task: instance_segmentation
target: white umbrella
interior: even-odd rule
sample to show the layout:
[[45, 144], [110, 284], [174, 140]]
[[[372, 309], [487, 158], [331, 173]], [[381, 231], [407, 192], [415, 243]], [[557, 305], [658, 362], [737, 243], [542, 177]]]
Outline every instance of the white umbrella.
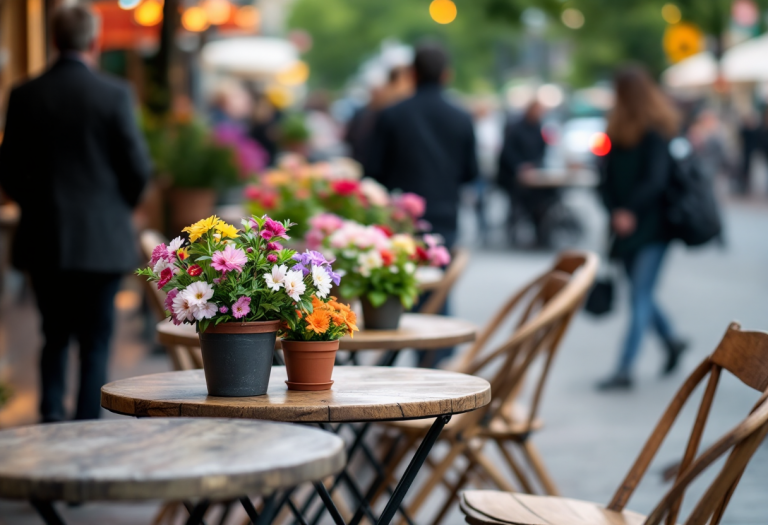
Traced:
[[717, 63], [712, 53], [705, 51], [692, 56], [679, 62], [665, 70], [662, 75], [662, 80], [663, 84], [671, 88], [686, 88], [706, 86], [713, 84], [717, 78]]
[[201, 55], [204, 66], [221, 71], [241, 75], [257, 77], [269, 77], [287, 69], [299, 59], [298, 51], [292, 43], [284, 39], [265, 37], [241, 37], [210, 42], [203, 47]]
[[723, 76], [730, 82], [757, 82], [768, 81], [768, 35], [762, 35], [758, 37], [748, 40], [729, 49], [724, 55], [722, 60]]

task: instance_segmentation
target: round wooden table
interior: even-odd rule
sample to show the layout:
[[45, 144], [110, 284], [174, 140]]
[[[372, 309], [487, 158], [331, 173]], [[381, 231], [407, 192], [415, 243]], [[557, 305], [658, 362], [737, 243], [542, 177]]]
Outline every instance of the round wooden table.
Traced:
[[[348, 351], [371, 350], [400, 350], [410, 348], [421, 350], [439, 349], [473, 341], [477, 333], [477, 327], [472, 323], [458, 318], [434, 315], [407, 313], [402, 316], [399, 330], [362, 330], [354, 335], [354, 338], [345, 337], [340, 340], [340, 349]], [[199, 347], [199, 341], [195, 326], [187, 324], [177, 326], [165, 319], [155, 326], [159, 342], [165, 346], [179, 345], [189, 347]]]
[[[284, 367], [273, 367], [267, 394], [263, 396], [232, 398], [208, 396], [202, 370], [172, 372], [136, 377], [113, 382], [102, 387], [102, 407], [120, 414], [142, 417], [160, 416], [251, 418], [319, 424], [326, 429], [331, 422], [350, 423], [436, 418], [380, 517], [371, 521], [385, 525], [390, 522], [443, 428], [453, 415], [478, 409], [489, 404], [491, 397], [490, 384], [484, 379], [459, 373], [431, 369], [357, 366], [334, 368], [332, 390], [313, 392], [288, 391], [285, 382], [287, 378]], [[337, 525], [345, 523], [321, 483], [315, 486]], [[351, 475], [343, 470], [344, 477], [351, 480]], [[356, 443], [363, 439], [359, 433]], [[368, 505], [364, 499], [359, 506]]]
[[309, 481], [317, 481], [342, 470], [346, 461], [343, 439], [331, 433], [312, 428], [271, 422], [222, 419], [163, 418], [76, 422], [30, 426], [0, 432], [0, 498], [30, 500], [47, 523], [62, 523], [51, 503], [57, 500], [76, 502], [95, 501], [200, 499], [192, 514], [198, 513], [200, 518], [190, 522], [198, 523], [208, 505], [208, 498], [243, 498], [245, 494], [267, 495]]

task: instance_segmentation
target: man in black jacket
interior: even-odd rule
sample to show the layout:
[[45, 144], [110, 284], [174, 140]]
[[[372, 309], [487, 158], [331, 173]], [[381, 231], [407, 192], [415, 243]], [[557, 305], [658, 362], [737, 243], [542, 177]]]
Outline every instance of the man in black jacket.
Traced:
[[137, 267], [131, 219], [132, 209], [136, 206], [151, 170], [146, 148], [134, 118], [131, 93], [127, 84], [97, 74], [91, 67], [96, 58], [96, 20], [83, 6], [58, 9], [52, 21], [53, 40], [61, 56], [43, 75], [13, 89], [9, 99], [4, 139], [0, 152], [0, 187], [21, 206], [22, 215], [15, 239], [13, 258], [15, 266], [29, 272], [41, 315], [45, 342], [40, 362], [42, 390], [40, 410], [43, 421], [57, 421], [65, 418], [63, 403], [69, 337], [78, 338], [80, 355], [80, 385], [75, 419], [98, 418], [100, 410], [100, 387], [106, 382], [108, 351], [113, 322], [113, 304], [121, 275]]
[[473, 126], [469, 115], [446, 100], [441, 89], [449, 78], [448, 57], [440, 47], [430, 44], [419, 47], [415, 53], [413, 71], [417, 86], [416, 94], [402, 102], [382, 111], [377, 121], [368, 161], [365, 166], [367, 175], [379, 181], [390, 190], [398, 189], [420, 195], [426, 199], [426, 213], [424, 218], [432, 224], [434, 232], [442, 235], [449, 248], [456, 240], [460, 185], [476, 178], [478, 174]]

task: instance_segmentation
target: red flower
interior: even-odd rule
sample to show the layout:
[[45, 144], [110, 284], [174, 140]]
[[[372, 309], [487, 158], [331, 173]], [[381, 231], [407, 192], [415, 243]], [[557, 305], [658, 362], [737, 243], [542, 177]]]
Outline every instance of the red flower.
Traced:
[[173, 272], [171, 268], [166, 268], [161, 271], [160, 278], [157, 288], [162, 289], [173, 277]]
[[430, 260], [429, 254], [428, 253], [426, 249], [421, 246], [417, 245], [416, 248], [416, 252], [414, 255], [415, 259], [419, 261], [423, 261], [425, 262]]
[[359, 191], [359, 184], [357, 181], [347, 180], [337, 180], [331, 182], [331, 189], [337, 194], [344, 196], [349, 196], [355, 194]]
[[187, 269], [188, 276], [189, 275], [193, 277], [201, 275], [203, 272], [203, 270], [199, 265], [195, 264], [191, 266]]
[[382, 259], [384, 266], [388, 266], [392, 264], [394, 261], [395, 257], [393, 253], [391, 251], [387, 250], [380, 250], [380, 255]]
[[384, 225], [374, 225], [374, 227], [378, 229], [382, 232], [388, 237], [392, 237], [394, 233], [390, 228]]

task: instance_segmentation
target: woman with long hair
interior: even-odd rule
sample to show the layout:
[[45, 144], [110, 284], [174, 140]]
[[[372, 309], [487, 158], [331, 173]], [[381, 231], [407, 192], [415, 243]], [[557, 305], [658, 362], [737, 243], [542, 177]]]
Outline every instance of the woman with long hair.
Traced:
[[610, 252], [611, 258], [620, 260], [626, 270], [631, 290], [631, 320], [617, 368], [613, 375], [597, 385], [602, 390], [627, 389], [632, 387], [632, 370], [645, 332], [652, 327], [661, 338], [666, 354], [663, 375], [671, 374], [676, 368], [686, 345], [675, 333], [654, 299], [654, 290], [669, 242], [665, 229], [665, 208], [664, 195], [670, 170], [669, 142], [679, 131], [680, 117], [677, 111], [644, 69], [637, 66], [628, 66], [619, 70], [615, 77], [615, 106], [608, 118], [607, 133], [612, 146], [602, 165], [600, 191], [604, 203], [610, 215], [610, 223], [613, 241]]

